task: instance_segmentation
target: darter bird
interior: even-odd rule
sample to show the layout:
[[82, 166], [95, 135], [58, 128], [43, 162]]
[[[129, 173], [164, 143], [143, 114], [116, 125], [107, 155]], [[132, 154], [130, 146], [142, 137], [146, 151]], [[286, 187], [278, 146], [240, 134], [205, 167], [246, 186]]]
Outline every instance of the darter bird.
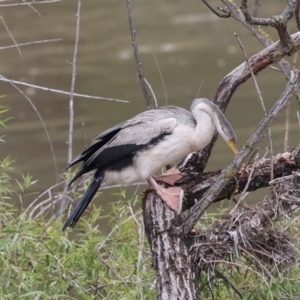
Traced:
[[107, 130], [95, 138], [95, 142], [72, 162], [67, 169], [79, 162], [83, 162], [81, 168], [71, 181], [69, 185], [85, 173], [95, 171], [92, 181], [78, 204], [67, 220], [63, 228], [74, 227], [89, 204], [102, 183], [111, 184], [116, 183], [126, 186], [141, 181], [146, 180], [151, 188], [155, 190], [157, 194], [174, 212], [179, 210], [180, 187], [165, 188], [156, 182], [154, 174], [163, 167], [182, 159], [190, 153], [203, 149], [209, 144], [216, 130], [230, 147], [236, 156], [238, 152], [236, 146], [236, 136], [232, 127], [218, 107], [207, 99], [202, 98], [193, 100], [190, 112], [183, 108], [172, 105], [145, 111], [126, 121]]

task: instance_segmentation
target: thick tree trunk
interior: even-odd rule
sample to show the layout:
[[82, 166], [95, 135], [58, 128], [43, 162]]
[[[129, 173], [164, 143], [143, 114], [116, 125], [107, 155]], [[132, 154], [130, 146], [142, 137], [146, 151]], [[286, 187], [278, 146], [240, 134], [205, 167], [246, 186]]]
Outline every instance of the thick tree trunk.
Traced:
[[151, 248], [153, 259], [153, 265], [157, 274], [156, 282], [157, 296], [157, 300], [174, 300], [178, 299], [187, 300], [200, 300], [198, 284], [198, 272], [197, 267], [192, 258], [190, 250], [190, 246], [192, 241], [192, 234], [185, 237], [173, 235], [171, 233], [171, 229], [181, 224], [181, 218], [166, 206], [159, 197], [156, 196], [154, 192], [150, 192], [143, 200], [144, 210], [144, 220], [146, 232]]

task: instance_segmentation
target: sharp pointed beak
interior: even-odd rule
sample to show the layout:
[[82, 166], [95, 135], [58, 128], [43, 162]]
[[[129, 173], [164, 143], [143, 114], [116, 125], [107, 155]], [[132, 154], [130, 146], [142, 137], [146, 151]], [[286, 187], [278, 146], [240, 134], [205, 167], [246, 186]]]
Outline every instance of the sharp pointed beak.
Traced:
[[239, 151], [238, 150], [236, 146], [236, 141], [234, 140], [229, 140], [227, 143], [228, 145], [235, 155], [236, 156], [237, 156]]

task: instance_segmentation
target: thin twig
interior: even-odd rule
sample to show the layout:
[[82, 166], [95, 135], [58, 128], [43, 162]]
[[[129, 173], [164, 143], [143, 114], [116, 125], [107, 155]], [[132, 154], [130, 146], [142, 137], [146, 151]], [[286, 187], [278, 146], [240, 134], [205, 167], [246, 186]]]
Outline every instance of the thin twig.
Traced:
[[163, 89], [166, 103], [167, 106], [168, 104], [168, 98], [166, 89], [164, 81], [160, 67], [158, 63], [158, 61], [155, 54], [153, 54], [154, 59], [159, 73]]
[[[237, 190], [239, 190], [239, 186], [243, 176], [244, 176], [246, 172], [248, 175], [248, 167], [251, 163], [252, 160], [256, 155], [258, 151], [258, 147], [250, 156], [250, 159], [249, 157], [248, 161], [242, 169], [241, 175], [237, 181], [236, 179], [236, 184], [233, 192], [230, 197], [230, 200], [234, 200], [234, 195], [235, 195]], [[246, 191], [244, 188], [243, 192], [247, 192], [247, 188]], [[250, 182], [249, 180], [248, 185]]]
[[[51, 195], [52, 194], [52, 190], [57, 187], [66, 182], [66, 179], [65, 181], [57, 183], [46, 190], [42, 193], [35, 199], [32, 201], [25, 211], [25, 214], [29, 213], [27, 212], [29, 211], [35, 206], [36, 202], [39, 202], [43, 196], [47, 194]], [[49, 199], [52, 200], [52, 197]]]
[[138, 228], [138, 252], [136, 266], [137, 275], [138, 275], [141, 269], [143, 262], [144, 242], [145, 235], [144, 226], [143, 222], [139, 222], [137, 219], [137, 217], [133, 210], [132, 204], [138, 192], [140, 185], [137, 185], [137, 186], [131, 199], [129, 203], [129, 209], [133, 219], [136, 224]]
[[230, 18], [231, 16], [230, 12], [225, 9], [218, 7], [217, 8], [221, 11], [222, 11], [223, 14], [220, 13], [211, 6], [207, 1], [208, 0], [202, 0], [203, 3], [216, 15], [221, 18]]
[[[40, 210], [34, 217], [36, 220], [47, 212], [47, 210], [51, 208], [51, 211], [53, 211], [57, 203], [62, 201], [65, 198], [61, 195], [57, 196], [59, 197], [50, 197], [46, 200], [40, 203], [39, 203], [31, 210], [30, 215], [33, 216], [37, 210], [38, 212], [39, 208]], [[50, 194], [49, 196], [51, 196]], [[47, 204], [48, 203], [50, 204]]]
[[11, 4], [0, 4], [0, 7], [4, 7], [21, 6], [25, 6], [25, 5], [27, 6], [32, 4], [36, 5], [37, 4], [42, 4], [51, 3], [60, 2], [63, 0], [48, 0], [38, 1], [34, 0], [30, 2], [17, 3]]
[[[4, 19], [1, 15], [0, 17], [1, 21], [10, 37], [11, 38], [15, 45], [17, 45], [17, 43], [10, 31], [4, 20]], [[21, 51], [19, 47], [17, 46], [16, 46], [20, 56], [21, 56]]]
[[[36, 85], [23, 82], [10, 79], [3, 77], [0, 76], [0, 81], [8, 82], [12, 84], [20, 85], [42, 90], [50, 92], [62, 94], [71, 96], [70, 95], [72, 94], [70, 92], [59, 90], [41, 86]], [[84, 98], [95, 99], [99, 100], [112, 101], [125, 103], [129, 103], [129, 101], [127, 100], [118, 99], [114, 98], [109, 98], [97, 96], [90, 96], [85, 94], [73, 93], [73, 96]]]
[[76, 78], [76, 71], [77, 57], [79, 40], [80, 24], [80, 22], [81, 0], [76, 0], [78, 1], [77, 6], [77, 11], [76, 18], [77, 16], [76, 27], [75, 42], [73, 55], [72, 68], [72, 77], [70, 94], [69, 107], [70, 118], [69, 125], [68, 146], [68, 163], [70, 164], [72, 160], [73, 138], [74, 116], [74, 94]]
[[284, 144], [284, 152], [287, 152], [288, 150], [288, 143], [289, 133], [290, 117], [290, 101], [287, 105], [286, 110], [286, 114], [285, 127]]
[[[73, 141], [74, 118], [74, 94], [76, 78], [77, 55], [78, 51], [79, 39], [80, 27], [81, 5], [81, 0], [77, 0], [76, 26], [75, 37], [75, 41], [73, 54], [72, 67], [72, 75], [70, 95], [69, 104], [69, 115], [70, 119], [69, 122], [68, 145], [68, 157], [67, 159], [69, 165], [72, 161]], [[64, 197], [61, 203], [61, 205], [59, 211], [59, 215], [63, 213], [67, 205], [66, 202], [67, 201], [66, 197]], [[68, 189], [68, 183], [66, 183], [64, 187], [64, 194], [66, 194]], [[67, 172], [71, 173], [71, 167]]]
[[[289, 102], [286, 108], [286, 115], [285, 128], [284, 145], [284, 150], [285, 152], [288, 151], [289, 135], [290, 116], [290, 105], [291, 103]], [[292, 78], [297, 70], [296, 71], [296, 66], [298, 54], [298, 52], [296, 52], [294, 56], [292, 68], [291, 79], [292, 81]]]
[[[256, 79], [250, 64], [249, 61], [248, 57], [242, 43], [240, 39], [236, 33], [234, 33], [235, 36], [243, 53], [247, 64], [251, 74], [252, 80], [253, 78], [254, 83], [258, 96], [261, 105], [265, 115], [266, 117], [267, 113], [263, 98]], [[271, 130], [272, 129], [268, 128], [268, 135], [270, 147], [270, 181], [273, 180], [274, 176], [273, 155], [273, 144], [272, 139]]]
[[153, 108], [153, 104], [152, 106], [150, 99], [150, 96], [148, 92], [144, 76], [142, 70], [142, 64], [139, 57], [139, 53], [137, 44], [136, 39], [136, 32], [133, 21], [131, 4], [131, 0], [126, 0], [127, 13], [129, 22], [131, 35], [133, 51], [134, 51], [134, 55], [137, 67], [138, 75], [141, 86], [146, 103], [148, 109]]
[[30, 3], [26, 2], [26, 0], [25, 1], [23, 0], [23, 1], [27, 3], [28, 5], [32, 10], [33, 11], [40, 17], [42, 17], [42, 16], [38, 11], [38, 10], [33, 7], [32, 3]]
[[22, 46], [26, 46], [36, 44], [52, 42], [62, 41], [64, 39], [59, 38], [58, 39], [54, 39], [44, 40], [29, 42], [17, 44], [8, 46], [0, 47], [0, 50], [4, 50], [8, 49]]
[[[10, 82], [13, 87], [20, 93], [25, 97], [34, 110], [41, 122], [45, 132], [47, 139], [49, 143], [50, 149], [52, 155], [54, 166], [55, 174], [59, 174], [58, 173], [56, 158], [54, 152], [54, 150], [50, 136], [46, 126], [42, 117], [38, 110], [29, 97], [18, 87], [17, 87], [15, 83], [11, 82]], [[7, 79], [2, 75], [0, 75], [0, 80], [5, 79]]]
[[258, 160], [258, 154], [256, 154], [256, 156], [252, 165], [252, 167], [249, 175], [248, 178], [247, 182], [242, 192], [238, 201], [234, 207], [232, 209], [229, 214], [232, 215], [234, 215], [238, 209], [240, 205], [244, 200], [247, 194], [248, 188], [252, 179], [253, 174], [257, 164]]
[[203, 79], [202, 79], [199, 86], [196, 94], [196, 98], [198, 98], [202, 87], [205, 80]]
[[158, 106], [157, 98], [156, 97], [153, 89], [152, 88], [152, 87], [148, 81], [146, 79], [145, 77], [144, 80], [148, 87], [151, 93], [154, 100], [155, 106], [156, 109]]

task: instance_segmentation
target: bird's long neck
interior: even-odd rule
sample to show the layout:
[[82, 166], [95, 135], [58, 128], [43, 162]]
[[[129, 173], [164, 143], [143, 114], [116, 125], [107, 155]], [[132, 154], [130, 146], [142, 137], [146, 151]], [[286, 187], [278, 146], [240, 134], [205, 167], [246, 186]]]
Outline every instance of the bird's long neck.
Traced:
[[193, 112], [193, 116], [197, 124], [195, 130], [195, 136], [194, 140], [197, 141], [195, 147], [197, 147], [196, 151], [202, 149], [208, 145], [212, 138], [216, 127], [213, 118], [206, 111], [202, 110], [198, 110], [195, 112]]
[[228, 141], [228, 137], [225, 133], [225, 128], [227, 128], [227, 131], [231, 131], [231, 134], [234, 140], [236, 140], [236, 138], [233, 130], [230, 124], [227, 120], [223, 113], [216, 107], [215, 111], [209, 106], [200, 104], [199, 106], [198, 104], [197, 110], [192, 114], [195, 115], [199, 114], [199, 112], [207, 113], [210, 117], [212, 120], [214, 124], [214, 130], [216, 129], [225, 141]]
[[223, 131], [221, 127], [221, 123], [226, 124], [228, 124], [228, 122], [222, 112], [218, 110], [214, 111], [212, 109], [210, 106], [204, 104], [200, 104], [199, 106], [198, 104], [197, 110], [196, 110], [192, 113], [196, 121], [197, 119], [197, 115], [200, 114], [205, 113], [209, 115], [213, 122], [215, 129], [214, 127], [214, 131], [216, 128], [218, 132], [220, 133]]

